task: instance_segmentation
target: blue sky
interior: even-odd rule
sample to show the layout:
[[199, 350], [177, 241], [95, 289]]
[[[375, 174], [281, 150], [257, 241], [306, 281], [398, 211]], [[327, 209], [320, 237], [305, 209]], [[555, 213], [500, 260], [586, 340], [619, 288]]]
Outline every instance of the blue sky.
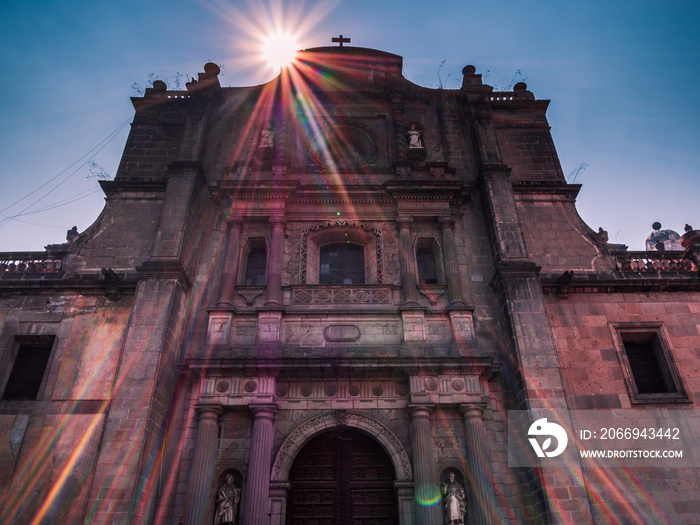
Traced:
[[489, 84], [499, 88], [523, 78], [538, 99], [550, 99], [549, 122], [565, 175], [585, 163], [575, 182], [583, 184], [576, 208], [592, 228], [605, 227], [612, 242], [622, 242], [639, 251], [655, 220], [681, 233], [686, 222], [700, 229], [700, 95], [700, 2], [667, 0], [559, 2], [549, 1], [387, 1], [351, 0], [327, 2], [172, 0], [137, 1], [51, 1], [0, 1], [0, 59], [4, 73], [0, 94], [0, 251], [42, 249], [45, 244], [64, 242], [66, 230], [75, 224], [81, 232], [95, 220], [105, 201], [85, 162], [92, 159], [113, 177], [126, 139], [133, 110], [129, 99], [134, 81], [145, 85], [150, 72], [168, 80], [172, 89], [178, 71], [185, 78], [195, 76], [209, 60], [223, 65], [222, 86], [254, 85], [270, 80], [275, 74], [259, 61], [260, 38], [276, 28], [297, 33], [301, 48], [330, 45], [332, 36], [350, 36], [352, 45], [379, 49], [403, 56], [405, 77], [422, 86], [458, 89], [464, 65], [473, 64]]

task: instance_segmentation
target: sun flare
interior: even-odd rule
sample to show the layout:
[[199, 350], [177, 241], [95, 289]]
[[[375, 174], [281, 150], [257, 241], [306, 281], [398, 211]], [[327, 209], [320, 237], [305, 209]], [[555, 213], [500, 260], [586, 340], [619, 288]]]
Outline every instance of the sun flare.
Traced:
[[263, 55], [269, 66], [277, 72], [282, 68], [288, 65], [294, 60], [298, 46], [297, 40], [292, 35], [285, 33], [275, 33], [266, 38], [263, 45]]

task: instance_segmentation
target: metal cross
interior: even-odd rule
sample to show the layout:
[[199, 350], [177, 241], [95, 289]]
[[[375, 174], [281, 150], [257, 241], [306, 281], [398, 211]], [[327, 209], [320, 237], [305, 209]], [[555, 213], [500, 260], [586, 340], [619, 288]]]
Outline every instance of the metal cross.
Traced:
[[348, 38], [344, 38], [342, 34], [338, 37], [333, 37], [332, 40], [333, 43], [339, 43], [339, 47], [343, 47], [343, 43], [350, 43], [352, 39]]

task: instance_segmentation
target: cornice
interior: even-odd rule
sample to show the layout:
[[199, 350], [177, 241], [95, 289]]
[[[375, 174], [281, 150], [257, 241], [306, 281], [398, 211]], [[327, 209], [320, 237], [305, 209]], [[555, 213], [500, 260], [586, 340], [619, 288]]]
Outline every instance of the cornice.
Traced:
[[159, 279], [173, 279], [177, 280], [183, 290], [188, 291], [192, 286], [192, 281], [185, 267], [179, 259], [153, 259], [155, 260], [144, 261], [141, 266], [136, 267], [137, 272], [144, 278]]
[[456, 373], [473, 374], [489, 379], [497, 373], [502, 364], [491, 357], [462, 357], [388, 358], [369, 358], [355, 357], [351, 358], [327, 357], [321, 359], [279, 358], [257, 358], [253, 359], [239, 358], [189, 358], [181, 365], [182, 369], [196, 375], [216, 376], [221, 374], [228, 375], [233, 374], [250, 375], [310, 377], [357, 377], [361, 376], [384, 377], [405, 377], [409, 375], [426, 375], [452, 372]]
[[[12, 295], [46, 293], [57, 294], [108, 295], [107, 282], [98, 274], [67, 275], [63, 273], [54, 273], [50, 274], [27, 274], [18, 278], [7, 276], [0, 277], [0, 295]], [[140, 277], [136, 273], [118, 274], [119, 278], [119, 292], [123, 295], [134, 295]]]
[[562, 181], [552, 181], [512, 180], [513, 191], [516, 196], [523, 195], [558, 195], [565, 196], [571, 199], [575, 199], [578, 195], [582, 186], [581, 184], [568, 184]]
[[127, 179], [119, 179], [107, 181], [103, 180], [99, 181], [100, 186], [107, 197], [117, 196], [124, 193], [164, 193], [167, 186], [167, 178], [157, 178], [150, 177], [146, 178], [134, 177], [130, 177]]
[[[578, 274], [574, 273], [570, 280], [566, 284], [566, 294], [579, 293], [621, 293], [638, 292], [642, 293], [655, 292], [700, 292], [700, 279], [697, 272], [677, 272], [666, 275], [644, 276], [640, 274], [625, 274], [618, 272], [603, 275], [595, 274]], [[541, 284], [544, 291], [551, 293], [560, 293], [560, 281], [562, 274], [549, 274], [541, 275]]]

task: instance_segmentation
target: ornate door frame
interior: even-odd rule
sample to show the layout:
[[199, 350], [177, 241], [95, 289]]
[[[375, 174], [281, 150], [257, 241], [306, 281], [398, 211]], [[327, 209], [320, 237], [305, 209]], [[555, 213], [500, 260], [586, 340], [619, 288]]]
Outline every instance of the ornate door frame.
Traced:
[[285, 525], [287, 499], [289, 491], [289, 473], [294, 460], [304, 445], [316, 436], [326, 431], [343, 427], [358, 429], [375, 439], [388, 455], [392, 463], [396, 477], [395, 485], [400, 525], [408, 525], [413, 523], [413, 478], [410, 460], [403, 446], [392, 432], [379, 422], [362, 414], [351, 412], [337, 411], [312, 418], [301, 424], [284, 441], [273, 462], [270, 484], [271, 519], [270, 525]]

